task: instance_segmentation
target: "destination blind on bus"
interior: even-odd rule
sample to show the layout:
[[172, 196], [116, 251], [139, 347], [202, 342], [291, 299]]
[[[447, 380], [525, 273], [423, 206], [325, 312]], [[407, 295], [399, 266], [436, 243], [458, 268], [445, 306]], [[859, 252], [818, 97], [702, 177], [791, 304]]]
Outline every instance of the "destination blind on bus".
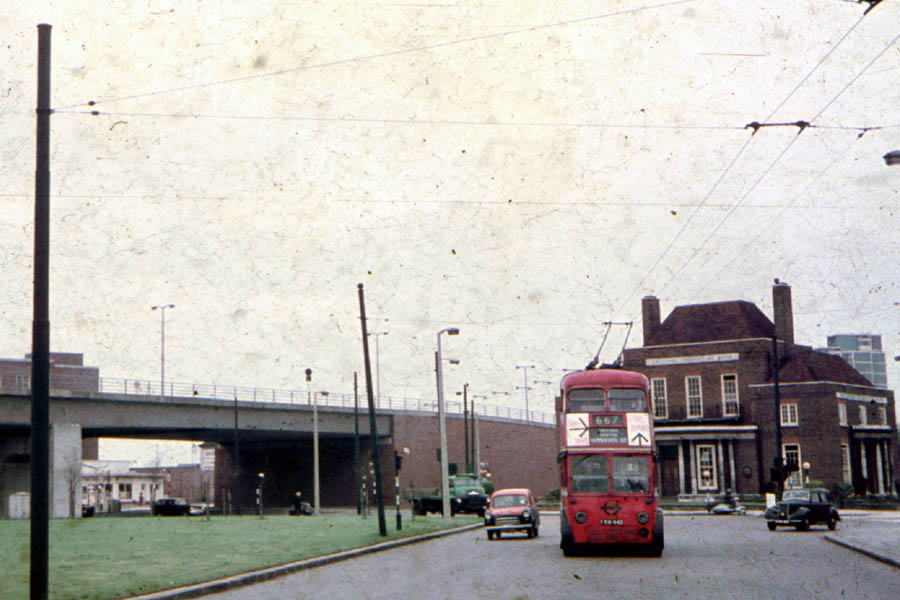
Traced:
[[649, 415], [645, 413], [607, 414], [602, 415], [587, 413], [568, 413], [566, 417], [566, 432], [567, 446], [574, 447], [599, 446], [614, 446], [649, 447], [651, 443]]

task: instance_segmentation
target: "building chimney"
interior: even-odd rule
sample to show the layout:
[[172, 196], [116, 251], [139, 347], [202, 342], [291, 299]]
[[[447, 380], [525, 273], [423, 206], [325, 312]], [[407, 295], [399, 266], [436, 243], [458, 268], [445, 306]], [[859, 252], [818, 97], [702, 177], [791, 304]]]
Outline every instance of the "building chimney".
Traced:
[[649, 345], [648, 341], [660, 325], [660, 307], [658, 298], [654, 296], [647, 296], [642, 299], [643, 342], [645, 346]]
[[774, 318], [776, 337], [784, 341], [786, 345], [786, 350], [788, 350], [794, 345], [794, 333], [791, 294], [791, 289], [789, 285], [776, 279], [773, 288], [773, 302]]

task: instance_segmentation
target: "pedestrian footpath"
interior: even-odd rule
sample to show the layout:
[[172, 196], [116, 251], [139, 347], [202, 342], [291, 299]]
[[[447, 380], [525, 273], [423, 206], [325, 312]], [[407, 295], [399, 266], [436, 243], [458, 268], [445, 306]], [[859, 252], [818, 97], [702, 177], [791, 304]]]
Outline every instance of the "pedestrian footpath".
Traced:
[[840, 511], [842, 519], [838, 524], [837, 530], [828, 533], [824, 538], [829, 541], [894, 566], [900, 569], [900, 512], [896, 511]]

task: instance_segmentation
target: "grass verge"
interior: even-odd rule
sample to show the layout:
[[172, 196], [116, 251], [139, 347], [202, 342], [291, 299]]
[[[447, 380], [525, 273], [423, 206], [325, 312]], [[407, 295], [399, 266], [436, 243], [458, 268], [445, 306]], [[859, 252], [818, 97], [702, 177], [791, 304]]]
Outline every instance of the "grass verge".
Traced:
[[[354, 514], [324, 514], [318, 517], [267, 516], [263, 519], [248, 516], [194, 517], [98, 518], [50, 521], [49, 597], [54, 600], [104, 600], [126, 597], [214, 579], [401, 538], [437, 531], [446, 528], [440, 516], [404, 518], [402, 531], [396, 531], [394, 514], [389, 515], [387, 538], [379, 536], [377, 517], [361, 518]], [[0, 599], [23, 599], [29, 596], [29, 521], [0, 520], [0, 564], [5, 569], [0, 581]], [[456, 516], [450, 527], [479, 522], [479, 518]]]

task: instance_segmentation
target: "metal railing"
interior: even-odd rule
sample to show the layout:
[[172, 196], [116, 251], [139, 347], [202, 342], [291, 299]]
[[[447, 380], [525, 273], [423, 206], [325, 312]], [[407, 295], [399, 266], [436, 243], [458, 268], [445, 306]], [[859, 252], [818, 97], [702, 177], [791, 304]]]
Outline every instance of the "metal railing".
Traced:
[[[262, 388], [215, 384], [206, 384], [175, 382], [165, 382], [165, 394], [160, 393], [160, 382], [142, 379], [100, 377], [98, 391], [102, 393], [156, 397], [163, 396], [174, 399], [195, 398], [228, 402], [254, 402], [297, 405], [311, 405], [313, 401], [312, 395], [305, 390]], [[476, 415], [502, 419], [534, 422], [553, 425], [555, 421], [554, 414], [531, 410], [527, 413], [524, 409], [479, 403], [475, 405]], [[420, 412], [437, 412], [437, 400], [406, 397], [383, 396], [375, 401], [377, 410]], [[354, 394], [331, 392], [327, 395], [316, 394], [315, 402], [320, 407], [354, 408]], [[447, 401], [445, 407], [446, 414], [463, 414], [463, 403], [459, 401]], [[360, 409], [365, 409], [367, 405], [366, 394], [360, 393], [359, 400]]]

